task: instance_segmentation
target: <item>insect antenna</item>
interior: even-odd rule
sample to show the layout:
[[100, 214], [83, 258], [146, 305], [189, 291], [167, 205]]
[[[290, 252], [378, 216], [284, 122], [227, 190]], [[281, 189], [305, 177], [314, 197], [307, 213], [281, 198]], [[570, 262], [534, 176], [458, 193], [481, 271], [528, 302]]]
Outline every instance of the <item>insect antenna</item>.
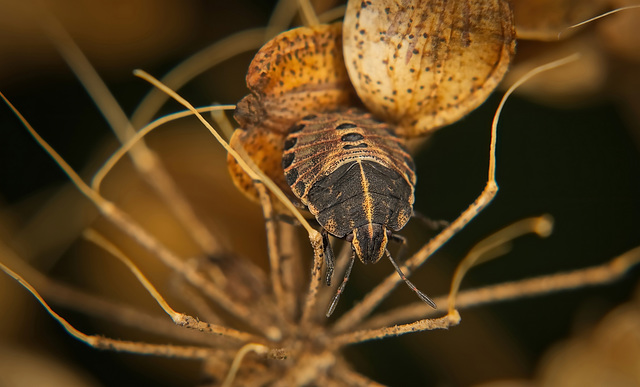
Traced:
[[342, 282], [336, 292], [331, 302], [326, 315], [327, 318], [332, 315], [336, 307], [340, 297], [349, 279], [350, 274], [355, 260], [355, 250], [352, 249], [352, 253], [350, 261], [346, 269], [344, 277]]
[[407, 284], [407, 286], [417, 294], [419, 298], [433, 308], [437, 310], [437, 306], [433, 300], [432, 300], [418, 289], [413, 283], [409, 281], [389, 252], [385, 247], [385, 252], [387, 256], [393, 265], [401, 279]]

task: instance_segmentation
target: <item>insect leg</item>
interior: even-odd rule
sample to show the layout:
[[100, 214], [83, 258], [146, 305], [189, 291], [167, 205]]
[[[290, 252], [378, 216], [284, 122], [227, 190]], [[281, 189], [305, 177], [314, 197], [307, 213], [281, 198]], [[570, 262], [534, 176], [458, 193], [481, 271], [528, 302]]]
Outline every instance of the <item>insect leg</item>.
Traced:
[[355, 259], [355, 250], [352, 249], [352, 254], [351, 259], [347, 268], [344, 276], [343, 281], [337, 290], [333, 298], [326, 314], [327, 319], [332, 315], [336, 307], [340, 297], [348, 281]]
[[321, 233], [323, 246], [326, 265], [326, 278], [325, 278], [327, 286], [330, 286], [335, 266], [335, 259], [332, 247], [329, 240], [329, 235], [326, 230], [322, 229]]
[[303, 225], [296, 219], [296, 218], [290, 215], [281, 213], [278, 213], [274, 214], [274, 219], [277, 221], [298, 227]]
[[430, 229], [434, 231], [437, 231], [447, 227], [451, 223], [445, 220], [436, 220], [432, 219], [421, 213], [414, 210], [412, 216], [412, 217], [416, 218], [420, 220]]
[[401, 279], [407, 284], [407, 286], [417, 294], [419, 298], [433, 308], [437, 310], [437, 305], [427, 296], [418, 289], [417, 289], [415, 285], [408, 280], [400, 268], [392, 257], [387, 249], [385, 249], [387, 256], [393, 265]]
[[400, 246], [397, 253], [397, 260], [399, 261], [403, 261], [402, 256], [403, 258], [405, 252], [408, 245], [407, 239], [404, 237], [400, 235], [396, 234], [391, 234], [390, 236], [390, 240], [400, 244]]

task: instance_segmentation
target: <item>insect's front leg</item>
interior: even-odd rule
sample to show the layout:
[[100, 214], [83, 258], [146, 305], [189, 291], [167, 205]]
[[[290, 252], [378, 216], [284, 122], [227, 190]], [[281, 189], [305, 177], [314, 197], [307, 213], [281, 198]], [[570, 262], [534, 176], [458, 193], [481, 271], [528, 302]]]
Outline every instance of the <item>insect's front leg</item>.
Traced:
[[418, 219], [423, 222], [423, 224], [427, 226], [430, 230], [437, 231], [441, 230], [449, 226], [450, 222], [445, 220], [438, 220], [432, 219], [425, 215], [419, 212], [414, 209], [412, 217]]
[[324, 253], [326, 265], [326, 278], [325, 278], [327, 286], [331, 286], [331, 280], [333, 275], [335, 264], [335, 259], [332, 247], [329, 240], [329, 233], [323, 228], [321, 231], [323, 243]]
[[405, 254], [408, 243], [406, 238], [398, 234], [391, 234], [389, 240], [400, 244], [400, 246], [397, 252], [396, 257], [397, 255], [397, 260], [401, 262], [403, 261], [404, 254]]

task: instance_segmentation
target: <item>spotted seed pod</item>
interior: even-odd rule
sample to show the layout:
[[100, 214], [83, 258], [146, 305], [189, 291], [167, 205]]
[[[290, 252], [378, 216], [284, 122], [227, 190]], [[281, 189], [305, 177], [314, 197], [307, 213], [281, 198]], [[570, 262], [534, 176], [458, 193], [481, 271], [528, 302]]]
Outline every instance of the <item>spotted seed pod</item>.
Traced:
[[[286, 193], [295, 199], [284, 180], [281, 164], [284, 138], [289, 128], [303, 117], [311, 113], [332, 111], [358, 105], [357, 98], [349, 80], [342, 54], [342, 23], [309, 27], [302, 27], [281, 33], [262, 47], [251, 62], [246, 79], [250, 94], [243, 98], [237, 105], [234, 117], [240, 126], [231, 139], [231, 146], [243, 146], [256, 165], [270, 177]], [[235, 185], [250, 198], [257, 201], [257, 195], [251, 179], [239, 166], [233, 158], [228, 156], [228, 166]]]
[[408, 1], [383, 0], [369, 1], [352, 0], [348, 4], [344, 20], [343, 39], [345, 61], [352, 82], [361, 100], [374, 115], [397, 126], [396, 134], [408, 137], [419, 136], [456, 121], [480, 105], [496, 87], [504, 75], [515, 52], [515, 32], [512, 12], [508, 0], [448, 0]]
[[364, 263], [377, 262], [383, 255], [389, 231], [398, 231], [404, 227], [412, 215], [416, 179], [413, 162], [401, 139], [394, 135], [392, 126], [373, 119], [371, 114], [354, 109], [346, 111], [308, 116], [291, 129], [285, 141], [282, 163], [287, 183], [326, 231], [339, 238], [344, 238], [351, 234], [351, 241], [358, 256]]
[[258, 126], [283, 134], [298, 120], [313, 111], [331, 111], [354, 103], [354, 93], [344, 64], [341, 35], [342, 31], [341, 22], [328, 25], [321, 25], [297, 28], [281, 33], [262, 47], [251, 62], [246, 78], [247, 85], [251, 93], [242, 99], [237, 105], [234, 117], [243, 129]]

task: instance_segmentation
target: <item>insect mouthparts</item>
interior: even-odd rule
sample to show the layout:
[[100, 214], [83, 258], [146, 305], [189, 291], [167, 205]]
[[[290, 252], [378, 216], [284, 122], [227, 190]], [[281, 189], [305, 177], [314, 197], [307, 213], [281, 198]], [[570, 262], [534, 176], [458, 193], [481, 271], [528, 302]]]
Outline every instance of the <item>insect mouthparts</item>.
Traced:
[[364, 264], [375, 263], [381, 259], [385, 251], [388, 241], [388, 234], [383, 226], [379, 224], [366, 224], [353, 230], [353, 237], [352, 244], [353, 248], [360, 259]]

